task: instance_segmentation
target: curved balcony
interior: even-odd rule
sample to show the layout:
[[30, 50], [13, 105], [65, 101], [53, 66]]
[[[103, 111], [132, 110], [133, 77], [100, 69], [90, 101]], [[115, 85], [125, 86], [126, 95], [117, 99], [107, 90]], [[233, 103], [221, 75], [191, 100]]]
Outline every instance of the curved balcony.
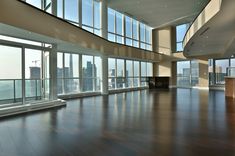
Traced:
[[230, 57], [233, 53], [235, 49], [235, 43], [234, 39], [235, 35], [235, 16], [234, 12], [235, 8], [235, 1], [231, 0], [211, 0], [203, 10], [194, 21], [191, 25], [186, 34], [183, 42], [184, 50], [184, 56], [191, 58], [207, 58], [226, 57]]

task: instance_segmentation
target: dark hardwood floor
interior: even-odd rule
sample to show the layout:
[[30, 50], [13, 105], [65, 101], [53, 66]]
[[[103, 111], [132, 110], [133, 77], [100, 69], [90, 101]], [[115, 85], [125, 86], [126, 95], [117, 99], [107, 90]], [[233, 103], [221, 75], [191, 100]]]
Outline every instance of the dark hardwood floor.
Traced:
[[230, 99], [225, 99], [223, 91], [211, 91], [192, 89], [176, 89], [172, 90], [150, 91], [146, 90], [123, 93], [106, 96], [99, 96], [68, 101], [67, 107], [53, 109], [6, 118], [0, 119], [0, 156], [193, 156], [235, 156], [235, 102]]

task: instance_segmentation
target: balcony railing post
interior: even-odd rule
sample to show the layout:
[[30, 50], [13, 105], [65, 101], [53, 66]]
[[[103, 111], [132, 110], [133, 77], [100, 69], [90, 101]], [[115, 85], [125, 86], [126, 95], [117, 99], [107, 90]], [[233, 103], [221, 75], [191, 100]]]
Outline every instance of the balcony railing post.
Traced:
[[16, 93], [15, 80], [13, 80], [13, 88], [14, 100], [14, 104], [16, 101]]
[[36, 87], [35, 86], [35, 91], [36, 101], [38, 99], [37, 92], [37, 79], [35, 79], [35, 83]]

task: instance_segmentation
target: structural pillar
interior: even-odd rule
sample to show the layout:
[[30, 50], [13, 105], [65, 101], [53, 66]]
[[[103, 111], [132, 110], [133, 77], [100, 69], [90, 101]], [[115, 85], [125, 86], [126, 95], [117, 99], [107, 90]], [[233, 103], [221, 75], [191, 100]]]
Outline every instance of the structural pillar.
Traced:
[[108, 58], [107, 56], [103, 56], [101, 57], [102, 61], [102, 71], [101, 86], [101, 94], [103, 95], [107, 95], [108, 93], [108, 87], [109, 89], [108, 82]]
[[50, 99], [53, 100], [57, 100], [57, 45], [52, 45], [52, 49], [50, 53], [49, 51], [49, 66], [50, 84], [49, 82], [50, 88]]

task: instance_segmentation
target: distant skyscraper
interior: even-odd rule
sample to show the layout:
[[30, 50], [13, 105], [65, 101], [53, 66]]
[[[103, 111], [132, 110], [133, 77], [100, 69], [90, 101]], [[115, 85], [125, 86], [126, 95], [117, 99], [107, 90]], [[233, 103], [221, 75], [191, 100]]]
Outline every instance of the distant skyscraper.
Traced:
[[29, 67], [30, 69], [30, 79], [40, 79], [40, 77], [41, 73], [40, 75], [41, 70], [40, 69], [42, 68], [38, 67]]
[[[87, 68], [83, 68], [83, 91], [93, 91], [93, 89], [96, 89], [92, 87], [96, 87], [96, 80], [94, 78], [97, 74], [97, 69], [94, 63], [93, 65], [89, 60], [87, 63], [87, 67], [86, 65]], [[94, 71], [94, 76], [93, 73], [93, 69]], [[94, 70], [93, 68], [94, 66]]]
[[40, 92], [40, 87], [39, 83], [40, 85], [41, 73], [41, 69], [42, 68], [38, 67], [34, 66], [36, 67], [29, 67], [30, 69], [30, 80], [28, 81], [26, 81], [26, 86], [28, 86], [30, 83], [30, 86], [29, 87], [26, 87], [26, 96], [29, 95], [29, 97], [36, 97], [36, 98], [41, 95]]

